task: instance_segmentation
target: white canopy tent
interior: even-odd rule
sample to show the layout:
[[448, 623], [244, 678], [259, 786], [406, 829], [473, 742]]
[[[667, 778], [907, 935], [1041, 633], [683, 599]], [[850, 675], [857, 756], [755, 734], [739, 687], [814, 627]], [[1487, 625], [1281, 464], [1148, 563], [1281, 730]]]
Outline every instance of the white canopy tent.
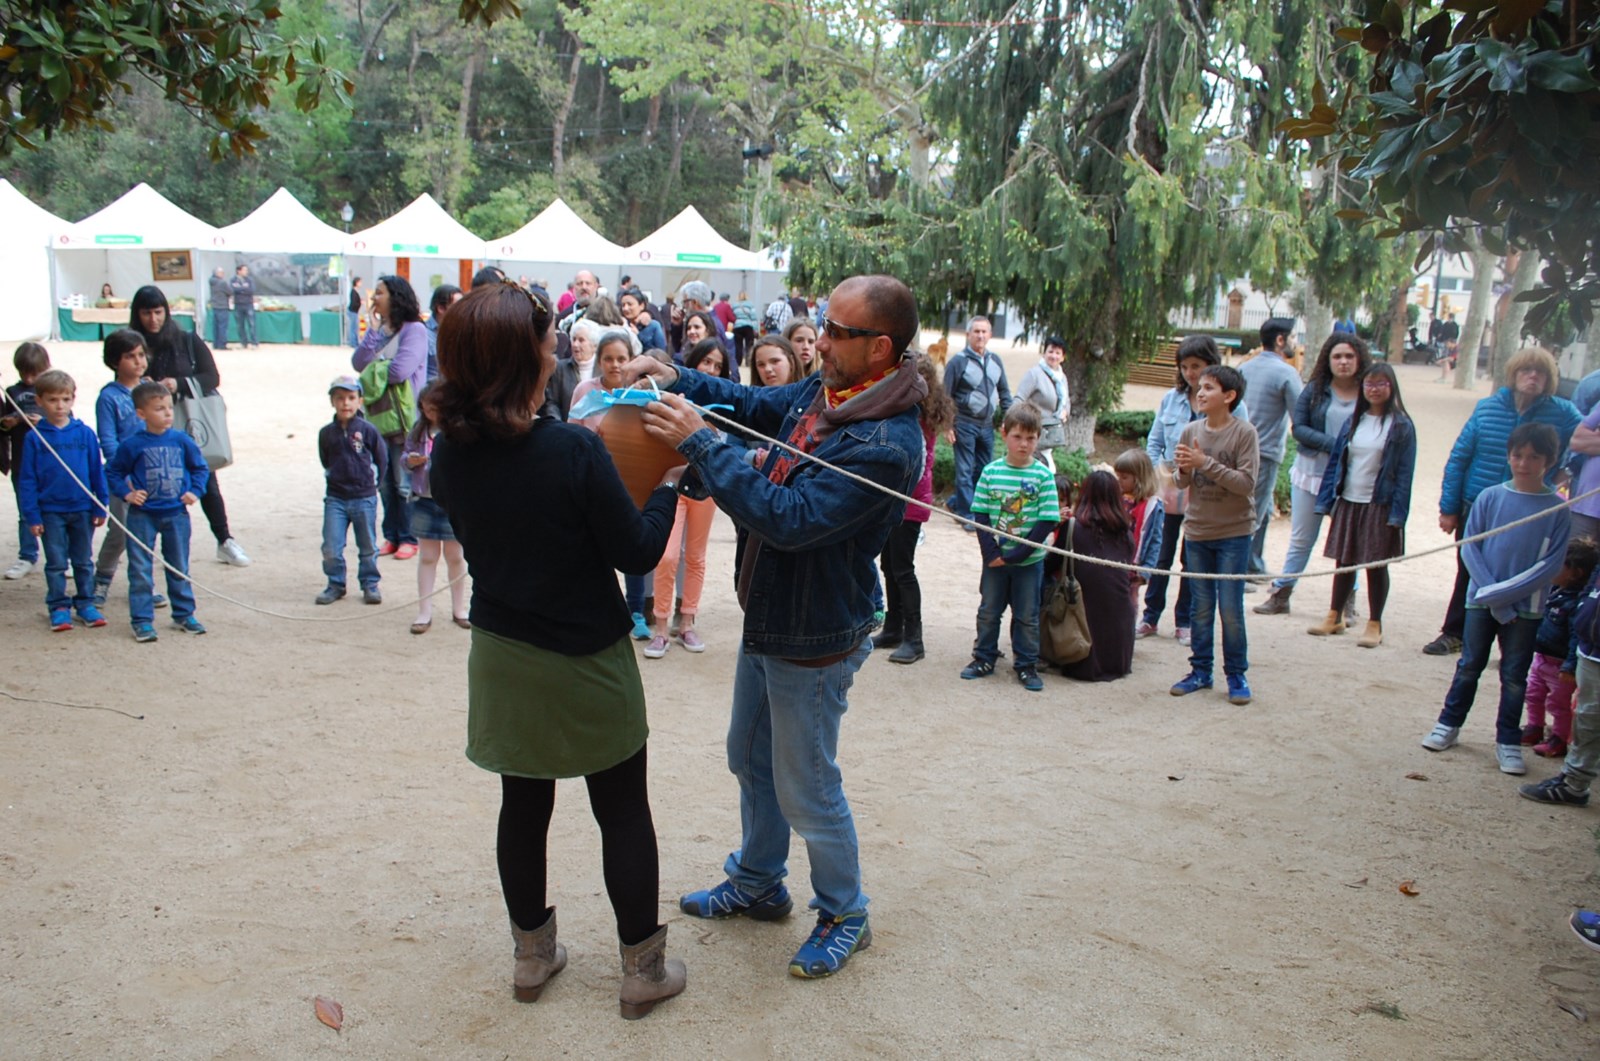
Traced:
[[764, 302], [776, 296], [783, 289], [781, 269], [767, 252], [742, 249], [724, 238], [690, 205], [652, 234], [626, 249], [627, 262], [620, 272], [633, 274], [640, 286], [654, 288], [657, 299], [674, 293], [692, 279], [707, 282], [718, 293], [730, 293], [735, 299], [744, 290], [753, 301]]
[[281, 187], [258, 208], [239, 222], [222, 228], [214, 245], [217, 250], [225, 252], [290, 253], [311, 253], [337, 255], [344, 252], [347, 235], [317, 218], [287, 189]]
[[[237, 265], [248, 265], [259, 290], [295, 306], [301, 312], [303, 334], [311, 334], [308, 313], [335, 303], [341, 309], [346, 298], [346, 278], [332, 280], [343, 272], [339, 259], [350, 236], [319, 219], [285, 188], [280, 187], [258, 208], [242, 220], [219, 230], [211, 250], [201, 255], [197, 276], [207, 276], [220, 265], [231, 278]], [[319, 287], [320, 293], [293, 293], [308, 284]], [[293, 272], [283, 278], [274, 274], [287, 268]]]
[[[525, 274], [535, 279], [547, 279], [558, 292], [575, 269], [584, 268], [609, 274], [614, 271], [605, 267], [625, 266], [633, 261], [626, 248], [607, 239], [594, 230], [562, 200], [558, 198], [524, 226], [501, 239], [488, 241], [489, 256], [512, 278]], [[606, 285], [614, 289], [614, 282]]]
[[450, 216], [431, 195], [424, 193], [396, 214], [374, 226], [346, 237], [346, 256], [368, 260], [364, 265], [351, 263], [351, 273], [369, 278], [363, 288], [369, 292], [373, 289], [372, 276], [395, 273], [399, 258], [410, 258], [410, 274], [420, 302], [426, 309], [433, 277], [445, 283], [455, 283], [460, 275], [459, 261], [472, 262], [472, 269], [486, 257], [486, 243]]
[[[182, 210], [143, 182], [125, 195], [80, 222], [60, 228], [52, 242], [57, 298], [82, 293], [91, 305], [105, 281], [122, 297], [129, 297], [137, 287], [154, 283], [172, 301], [184, 295], [198, 302], [204, 275], [192, 267], [193, 252], [214, 247], [219, 230]], [[188, 279], [156, 279], [154, 257], [163, 252], [187, 252], [190, 263]], [[176, 256], [170, 263], [178, 272]]]
[[67, 222], [35, 204], [6, 180], [0, 177], [0, 228], [7, 236], [0, 244], [0, 289], [8, 294], [0, 305], [0, 339], [17, 342], [48, 337], [53, 330], [54, 314], [50, 282], [49, 249], [52, 238], [67, 226]]

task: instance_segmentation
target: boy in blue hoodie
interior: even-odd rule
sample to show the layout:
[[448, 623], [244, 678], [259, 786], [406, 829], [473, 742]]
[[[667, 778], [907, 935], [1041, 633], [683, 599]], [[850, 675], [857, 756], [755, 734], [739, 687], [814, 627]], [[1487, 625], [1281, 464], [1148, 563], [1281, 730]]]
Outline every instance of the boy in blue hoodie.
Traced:
[[1442, 751], [1456, 744], [1471, 706], [1492, 645], [1499, 640], [1500, 703], [1496, 726], [1496, 752], [1500, 770], [1506, 774], [1525, 775], [1520, 725], [1527, 680], [1543, 610], [1544, 594], [1564, 564], [1570, 534], [1569, 515], [1560, 498], [1544, 484], [1545, 476], [1560, 458], [1561, 444], [1554, 427], [1529, 422], [1512, 430], [1507, 447], [1512, 481], [1491, 486], [1480, 494], [1468, 515], [1465, 538], [1544, 512], [1547, 516], [1461, 548], [1460, 557], [1470, 576], [1462, 654], [1437, 724], [1421, 743], [1429, 751]]
[[[88, 627], [105, 627], [106, 621], [93, 603], [92, 528], [103, 524], [108, 495], [105, 475], [93, 430], [72, 415], [76, 387], [71, 375], [59, 370], [48, 370], [37, 377], [33, 388], [43, 417], [24, 439], [17, 483], [22, 520], [34, 535], [41, 535], [44, 541], [47, 605], [52, 631], [71, 631], [73, 610]], [[72, 567], [76, 592], [69, 596], [66, 587], [66, 571]]]
[[386, 480], [388, 448], [378, 430], [361, 416], [362, 384], [355, 376], [340, 376], [329, 387], [329, 398], [334, 411], [334, 419], [319, 432], [318, 446], [326, 481], [324, 508], [322, 558], [328, 586], [314, 599], [317, 605], [329, 605], [347, 595], [344, 550], [348, 532], [353, 529], [359, 558], [358, 577], [366, 604], [382, 603], [376, 545], [376, 512], [378, 484]]
[[[143, 379], [148, 367], [148, 356], [142, 335], [131, 329], [118, 329], [105, 338], [103, 344], [103, 362], [114, 372], [114, 378], [102, 387], [95, 405], [96, 429], [103, 458], [109, 464], [123, 440], [141, 430], [143, 425], [136, 414], [131, 392]], [[103, 606], [126, 548], [126, 535], [119, 523], [126, 523], [127, 507], [121, 496], [113, 496], [110, 503], [110, 520], [96, 559], [95, 584], [95, 605]], [[166, 607], [165, 596], [152, 594], [154, 608]]]
[[186, 506], [194, 505], [204, 492], [210, 471], [198, 446], [185, 432], [171, 430], [173, 419], [173, 397], [163, 384], [146, 381], [133, 388], [132, 400], [143, 429], [122, 441], [105, 471], [111, 490], [128, 502], [128, 535], [134, 540], [128, 550], [130, 616], [136, 642], [152, 642], [158, 639], [153, 624], [153, 551], [159, 538], [174, 626], [191, 634], [205, 634], [205, 627], [194, 617], [195, 599], [188, 577], [190, 521]]

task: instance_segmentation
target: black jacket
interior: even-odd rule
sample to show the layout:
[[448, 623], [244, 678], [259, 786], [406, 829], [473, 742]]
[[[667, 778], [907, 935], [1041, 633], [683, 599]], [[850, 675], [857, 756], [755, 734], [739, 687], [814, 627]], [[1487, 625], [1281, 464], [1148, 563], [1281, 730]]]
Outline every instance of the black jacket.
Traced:
[[387, 473], [387, 446], [375, 427], [358, 413], [342, 426], [336, 418], [321, 429], [318, 439], [321, 462], [325, 470], [327, 497], [345, 500], [376, 496], [378, 484]]

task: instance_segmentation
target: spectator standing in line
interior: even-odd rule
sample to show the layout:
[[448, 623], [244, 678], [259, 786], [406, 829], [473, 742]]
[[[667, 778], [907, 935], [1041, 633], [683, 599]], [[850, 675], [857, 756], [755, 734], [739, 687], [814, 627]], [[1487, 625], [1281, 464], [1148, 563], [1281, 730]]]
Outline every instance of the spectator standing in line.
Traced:
[[215, 350], [226, 350], [229, 330], [229, 320], [232, 291], [223, 268], [219, 266], [215, 268], [212, 276], [209, 281], [209, 301], [212, 329], [212, 345]]
[[1291, 415], [1302, 389], [1299, 373], [1287, 361], [1288, 343], [1295, 321], [1287, 318], [1271, 318], [1260, 327], [1262, 351], [1239, 367], [1248, 396], [1247, 415], [1256, 430], [1259, 442], [1259, 463], [1254, 486], [1255, 526], [1249, 557], [1249, 572], [1265, 573], [1264, 547], [1268, 525], [1275, 511], [1274, 492], [1279, 468], [1285, 455]]
[[234, 278], [229, 282], [236, 328], [240, 345], [251, 348], [260, 348], [256, 330], [255, 307], [255, 284], [249, 273], [249, 266], [240, 264], [236, 269]]
[[[968, 322], [966, 347], [947, 362], [944, 375], [944, 388], [955, 403], [956, 415], [954, 426], [946, 436], [954, 448], [955, 485], [948, 505], [950, 512], [970, 519], [972, 501], [978, 478], [984, 468], [993, 460], [994, 417], [1008, 410], [1013, 402], [1003, 363], [987, 349], [993, 326], [987, 317], [977, 315]], [[972, 532], [971, 524], [963, 523], [963, 528]]]

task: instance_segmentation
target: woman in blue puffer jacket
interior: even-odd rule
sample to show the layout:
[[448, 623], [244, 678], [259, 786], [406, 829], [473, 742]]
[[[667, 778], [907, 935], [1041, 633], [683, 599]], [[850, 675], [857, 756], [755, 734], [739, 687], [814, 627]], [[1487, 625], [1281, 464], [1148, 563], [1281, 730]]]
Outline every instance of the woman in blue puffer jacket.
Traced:
[[[1512, 430], [1524, 423], [1545, 423], [1555, 428], [1564, 451], [1581, 417], [1573, 403], [1555, 396], [1559, 375], [1555, 359], [1543, 349], [1526, 348], [1513, 355], [1506, 364], [1506, 384], [1478, 403], [1457, 439], [1445, 466], [1440, 505], [1440, 528], [1459, 540], [1471, 505], [1483, 490], [1511, 478], [1505, 452]], [[1458, 553], [1456, 580], [1441, 633], [1422, 650], [1428, 655], [1446, 655], [1460, 651], [1465, 619], [1465, 596], [1469, 577]]]

